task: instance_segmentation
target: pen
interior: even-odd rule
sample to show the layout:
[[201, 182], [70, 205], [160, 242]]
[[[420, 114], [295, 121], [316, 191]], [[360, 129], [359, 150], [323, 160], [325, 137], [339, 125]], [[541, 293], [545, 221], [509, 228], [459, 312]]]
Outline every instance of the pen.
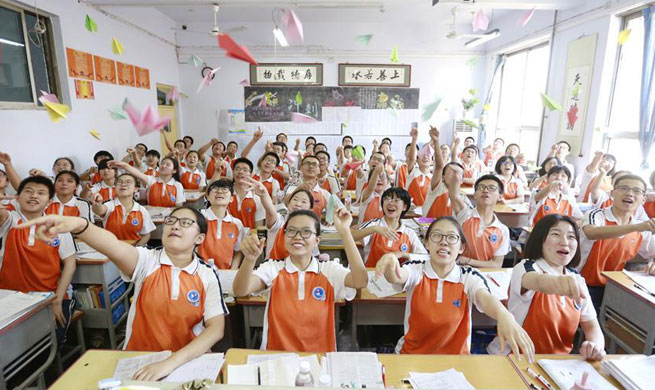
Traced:
[[384, 387], [386, 387], [386, 369], [385, 365], [381, 365], [382, 373], [382, 379]]
[[526, 370], [534, 379], [538, 381], [549, 390], [553, 390], [554, 388], [553, 387], [542, 375], [538, 374], [530, 368], [528, 367]]
[[258, 385], [261, 385], [261, 370], [260, 366], [257, 366], [257, 379]]
[[638, 284], [634, 283], [634, 287], [642, 291], [643, 292], [652, 296], [655, 296], [652, 292]]
[[501, 287], [500, 285], [493, 277], [489, 276], [489, 279], [495, 284], [499, 287]]

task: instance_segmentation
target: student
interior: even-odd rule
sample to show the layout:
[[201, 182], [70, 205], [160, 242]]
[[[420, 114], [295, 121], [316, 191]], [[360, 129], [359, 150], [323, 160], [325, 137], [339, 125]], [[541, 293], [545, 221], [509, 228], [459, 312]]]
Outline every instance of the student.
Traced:
[[[49, 178], [41, 176], [31, 176], [21, 181], [17, 189], [19, 210], [8, 211], [0, 207], [0, 250], [3, 255], [0, 265], [0, 289], [16, 290], [23, 292], [37, 291], [42, 292], [54, 292], [56, 298], [51, 305], [57, 327], [66, 329], [70, 318], [66, 318], [65, 313], [70, 314], [73, 308], [67, 296], [67, 291], [74, 275], [76, 267], [75, 253], [76, 249], [73, 239], [67, 232], [62, 231], [50, 237], [49, 243], [34, 239], [38, 234], [35, 228], [25, 229], [17, 228], [31, 226], [30, 222], [40, 219], [55, 192], [53, 183]], [[60, 331], [59, 341], [63, 340], [64, 333]], [[63, 310], [64, 305], [68, 306], [68, 310]], [[89, 223], [88, 219], [80, 219]]]
[[185, 159], [187, 165], [180, 170], [182, 171], [181, 178], [181, 183], [184, 189], [189, 190], [196, 190], [203, 191], [207, 184], [205, 173], [199, 165], [199, 156], [198, 152], [193, 150], [188, 152]]
[[152, 176], [157, 177], [159, 174], [159, 168], [160, 154], [157, 150], [151, 149], [146, 152], [145, 159], [145, 165], [141, 165], [140, 167], [135, 165], [138, 169], [139, 167], [143, 173], [148, 176]]
[[[89, 181], [93, 184], [101, 183], [102, 178], [99, 172], [99, 168], [91, 167], [80, 175], [80, 181], [84, 182]], [[93, 158], [94, 163], [99, 166], [100, 162], [105, 161], [113, 160], [114, 159], [112, 154], [105, 150], [101, 150], [96, 153]]]
[[134, 148], [130, 148], [126, 149], [127, 155], [121, 160], [127, 162], [132, 166], [139, 167], [144, 164], [145, 160], [145, 156], [148, 150], [147, 146], [142, 143], [137, 143]]
[[194, 143], [194, 139], [190, 136], [187, 135], [183, 137], [183, 141], [185, 142], [186, 148], [187, 150], [191, 150], [191, 147]]
[[355, 191], [357, 200], [361, 202], [364, 198], [363, 197], [363, 190], [367, 187], [370, 180], [370, 173], [379, 165], [385, 166], [386, 160], [383, 154], [379, 152], [374, 152], [371, 156], [368, 162], [368, 170], [365, 170], [363, 165], [361, 165], [353, 172], [356, 176]]
[[517, 168], [514, 174], [521, 182], [523, 185], [527, 185], [528, 181], [523, 168], [517, 160], [520, 154], [520, 149], [519, 145], [515, 143], [511, 143], [506, 147], [505, 151], [505, 155], [513, 158]]
[[483, 173], [484, 169], [481, 163], [478, 159], [478, 150], [476, 146], [472, 145], [468, 146], [465, 146], [461, 154], [461, 164], [463, 168], [463, 180], [462, 187], [473, 187], [474, 184], [480, 176]]
[[430, 187], [431, 176], [430, 171], [433, 161], [433, 157], [427, 153], [417, 156], [417, 148], [418, 129], [414, 128], [409, 132], [412, 139], [409, 149], [407, 164], [408, 175], [407, 180], [406, 189], [411, 197], [412, 203], [417, 206], [423, 206]]
[[316, 143], [314, 147], [314, 155], [319, 152], [322, 151], [327, 152], [327, 146], [323, 143]]
[[493, 143], [491, 147], [488, 146], [483, 149], [483, 153], [485, 153], [484, 164], [488, 167], [494, 167], [498, 159], [504, 155], [502, 149], [505, 143], [505, 141], [501, 138], [496, 138]]
[[521, 204], [525, 202], [525, 198], [523, 186], [523, 182], [515, 176], [517, 169], [517, 165], [511, 156], [502, 156], [497, 161], [495, 167], [495, 171], [498, 178], [503, 182], [504, 188], [503, 198], [501, 198], [501, 202], [507, 204]]
[[385, 170], [383, 164], [377, 164], [369, 173], [369, 181], [362, 191], [361, 198], [359, 218], [358, 223], [362, 224], [374, 219], [381, 218], [384, 214], [381, 201], [382, 195], [389, 187], [389, 178]]
[[278, 155], [279, 160], [278, 164], [272, 172], [272, 176], [278, 181], [280, 188], [284, 188], [287, 182], [290, 178], [291, 167], [286, 158], [286, 156], [288, 149], [285, 143], [278, 142], [274, 142], [272, 145], [272, 151]]
[[158, 177], [147, 176], [135, 168], [126, 163], [114, 161], [110, 162], [110, 166], [114, 166], [123, 169], [138, 179], [142, 184], [146, 186], [146, 198], [149, 206], [162, 207], [180, 207], [186, 201], [183, 187], [179, 179], [179, 167], [177, 159], [170, 157], [165, 157], [160, 164], [160, 171]]
[[[613, 204], [613, 200], [609, 194], [612, 190], [605, 191], [600, 188], [603, 181], [607, 174], [605, 165], [599, 168], [599, 173], [591, 181], [588, 188], [589, 196], [589, 200], [596, 208], [604, 208], [609, 207]], [[613, 188], [615, 181], [620, 177], [632, 173], [629, 171], [615, 171], [613, 175], [611, 175], [611, 188]], [[637, 213], [639, 213], [638, 209]]]
[[568, 168], [571, 174], [571, 179], [575, 178], [575, 166], [566, 160], [567, 156], [571, 153], [571, 145], [567, 142], [563, 140], [552, 146], [551, 150], [548, 155], [548, 157], [556, 157], [560, 160], [561, 164], [558, 164], [564, 166]]
[[[621, 271], [627, 262], [635, 257], [638, 253], [645, 258], [652, 258], [655, 254], [655, 219], [642, 222], [636, 220], [635, 213], [645, 200], [646, 186], [645, 182], [638, 176], [629, 174], [622, 176], [616, 180], [614, 189], [609, 193], [614, 200], [612, 207], [601, 209], [595, 209], [588, 211], [583, 220], [582, 227], [583, 233], [581, 243], [582, 261], [578, 268], [586, 281], [595, 307], [599, 308], [602, 301], [606, 279], [601, 273], [605, 271]], [[655, 272], [655, 267], [650, 268]]]
[[560, 160], [556, 157], [547, 157], [542, 163], [538, 172], [537, 171], [538, 177], [529, 184], [529, 191], [541, 190], [548, 184], [547, 177], [547, 173], [552, 167], [562, 165]]
[[156, 228], [147, 210], [133, 199], [138, 189], [138, 185], [137, 178], [128, 173], [123, 173], [116, 179], [116, 186], [117, 198], [104, 202], [98, 193], [94, 195], [93, 202], [93, 212], [102, 219], [103, 228], [111, 232], [120, 240], [133, 242], [136, 246], [146, 245], [149, 239], [151, 234]]
[[320, 170], [320, 160], [315, 156], [307, 156], [302, 159], [301, 164], [302, 182], [296, 186], [297, 185], [288, 185], [285, 191], [285, 200], [288, 201], [291, 194], [295, 192], [296, 188], [304, 188], [311, 191], [314, 199], [314, 203], [312, 209], [317, 216], [321, 216], [327, 205], [327, 201], [332, 194], [319, 186], [318, 181], [318, 177]]
[[474, 184], [474, 198], [476, 202], [476, 208], [468, 207], [461, 197], [456, 195], [460, 193], [461, 181], [457, 175], [450, 175], [447, 185], [450, 190], [449, 194], [454, 213], [467, 239], [467, 244], [463, 253], [459, 257], [457, 262], [461, 265], [466, 265], [483, 268], [501, 268], [503, 264], [503, 258], [511, 251], [509, 229], [500, 221], [493, 211], [494, 207], [504, 191], [504, 184], [499, 178], [493, 175], [482, 175]]
[[334, 261], [320, 261], [312, 255], [320, 240], [320, 220], [311, 210], [298, 210], [291, 213], [284, 227], [284, 240], [289, 256], [282, 260], [269, 259], [263, 263], [253, 272], [254, 265], [265, 247], [265, 240], [250, 235], [242, 244], [241, 249], [244, 256], [243, 263], [236, 275], [233, 287], [236, 296], [244, 296], [270, 287], [264, 318], [262, 350], [270, 350], [304, 352], [331, 352], [336, 350], [336, 338], [334, 326], [335, 301], [341, 299], [351, 300], [356, 296], [356, 290], [366, 286], [368, 279], [367, 273], [356, 245], [349, 228], [352, 221], [350, 213], [344, 208], [336, 209], [334, 220], [337, 231], [342, 238], [349, 265], [349, 269]]
[[363, 240], [364, 244], [364, 255], [366, 267], [374, 267], [382, 256], [387, 253], [393, 253], [399, 258], [409, 259], [411, 253], [427, 254], [427, 253], [415, 231], [403, 225], [401, 219], [409, 209], [411, 205], [411, 199], [409, 193], [404, 189], [393, 187], [385, 190], [381, 198], [383, 213], [382, 217], [370, 220], [351, 230], [353, 236], [356, 241]]
[[234, 191], [231, 180], [221, 179], [211, 183], [207, 189], [206, 196], [210, 207], [200, 211], [207, 220], [208, 229], [206, 237], [202, 244], [198, 246], [197, 254], [220, 269], [238, 269], [241, 262], [240, 244], [248, 233], [240, 220], [230, 215], [227, 209]]
[[548, 184], [542, 189], [532, 195], [530, 202], [530, 218], [531, 226], [535, 226], [538, 221], [546, 215], [551, 214], [560, 214], [569, 216], [576, 220], [580, 220], [583, 216], [578, 206], [574, 196], [568, 194], [569, 190], [569, 185], [571, 177], [568, 168], [561, 166], [555, 166], [548, 171], [547, 178]]
[[[341, 176], [346, 178], [346, 190], [355, 190], [357, 195], [361, 194], [361, 192], [358, 192], [357, 189], [360, 179], [366, 181], [364, 173], [364, 167], [360, 165], [358, 169], [352, 170], [347, 171], [345, 167], [342, 168]], [[352, 162], [356, 163], [365, 159], [366, 155], [366, 150], [362, 145], [358, 145], [354, 148], [361, 147], [364, 157], [360, 159], [359, 156], [352, 156]], [[361, 171], [361, 178], [360, 175], [360, 169]], [[370, 158], [373, 159], [373, 157]], [[370, 160], [369, 163], [370, 166]]]
[[[569, 217], [556, 214], [551, 214], [541, 219], [531, 233], [523, 253], [527, 257], [513, 268], [509, 290], [508, 309], [532, 339], [536, 354], [568, 354], [572, 352], [575, 333], [580, 325], [586, 338], [579, 350], [584, 360], [602, 360], [605, 355], [604, 346], [604, 337], [591, 302], [584, 280], [575, 269], [580, 261], [579, 235], [576, 223]], [[509, 353], [507, 349], [503, 352], [497, 338], [488, 347], [488, 353]]]
[[341, 190], [339, 183], [336, 177], [330, 173], [330, 154], [325, 151], [318, 151], [315, 155], [319, 161], [319, 168], [318, 183], [321, 188], [327, 191], [331, 194], [339, 194]]
[[471, 341], [471, 311], [473, 303], [482, 312], [498, 321], [497, 331], [504, 347], [506, 340], [516, 356], [521, 351], [532, 363], [534, 354], [534, 347], [529, 337], [498, 299], [491, 295], [486, 279], [476, 270], [470, 267], [456, 265], [456, 258], [465, 250], [466, 238], [457, 221], [450, 217], [439, 217], [431, 224], [427, 231], [425, 243], [430, 255], [429, 261], [409, 261], [400, 266], [398, 258], [392, 254], [385, 255], [376, 265], [375, 278], [383, 277], [396, 288], [408, 292], [405, 314], [405, 323], [404, 336], [397, 342], [396, 353], [427, 354], [469, 354]]
[[[29, 176], [34, 176], [39, 175], [49, 177], [54, 181], [55, 176], [62, 171], [75, 171], [75, 166], [73, 162], [70, 158], [66, 157], [59, 157], [54, 161], [52, 169], [53, 176], [48, 176], [45, 172], [35, 168], [29, 170]], [[17, 178], [16, 187], [19, 185], [21, 178]]]
[[592, 202], [590, 195], [591, 195], [591, 183], [595, 177], [600, 176], [598, 179], [600, 182], [595, 185], [598, 190], [608, 192], [612, 190], [612, 177], [615, 172], [616, 159], [613, 155], [607, 154], [597, 151], [589, 165], [588, 164], [581, 176], [580, 183], [580, 201], [585, 203]]
[[345, 147], [348, 146], [353, 146], [354, 142], [352, 137], [348, 135], [347, 135], [342, 138], [342, 142], [341, 145]]
[[74, 171], [60, 171], [57, 175], [54, 182], [55, 194], [51, 202], [45, 210], [45, 214], [54, 214], [81, 217], [93, 221], [93, 215], [91, 211], [91, 204], [87, 200], [76, 197], [76, 191], [79, 184], [79, 177]]
[[276, 142], [281, 142], [285, 144], [288, 142], [288, 138], [286, 134], [282, 132], [283, 133], [278, 133], [276, 136]]
[[[98, 173], [102, 179], [101, 181], [95, 184], [87, 183], [80, 196], [87, 199], [90, 198], [89, 193], [92, 196], [99, 193], [104, 201], [117, 198], [116, 197], [115, 183], [118, 173], [115, 168], [108, 165], [109, 160], [102, 160], [98, 165]], [[126, 167], [130, 164], [124, 163]], [[135, 168], [129, 167], [135, 169]]]
[[219, 279], [213, 267], [195, 254], [195, 248], [203, 242], [207, 231], [206, 221], [198, 211], [187, 207], [176, 208], [165, 220], [162, 236], [163, 248], [153, 249], [135, 247], [120, 241], [110, 232], [96, 226], [81, 218], [52, 215], [30, 221], [20, 227], [37, 227], [37, 237], [42, 240], [53, 241], [52, 231], [71, 233], [110, 259], [119, 269], [124, 280], [135, 284], [135, 292], [128, 316], [124, 349], [131, 351], [174, 351], [171, 356], [160, 362], [150, 364], [138, 370], [131, 379], [143, 381], [152, 381], [161, 379], [183, 364], [205, 353], [224, 336], [224, 315], [229, 314], [223, 299]]
[[335, 168], [335, 172], [337, 172], [341, 175], [343, 175], [344, 165], [352, 161], [352, 146], [350, 145], [344, 146], [340, 145], [336, 147], [337, 162]]
[[236, 158], [236, 154], [238, 150], [238, 145], [235, 141], [232, 141], [228, 142], [227, 147], [224, 158], [228, 163], [230, 165], [233, 167], [233, 162]]
[[[224, 158], [226, 149], [225, 144], [221, 142], [216, 138], [212, 138], [209, 142], [198, 150], [200, 161], [205, 164], [205, 175], [210, 182], [219, 178], [226, 178], [231, 179], [233, 175], [230, 163]], [[210, 147], [211, 149], [211, 155], [209, 161], [207, 161], [205, 154]], [[215, 171], [217, 167], [220, 167], [220, 175], [216, 175]]]
[[446, 144], [442, 144], [439, 149], [444, 163], [447, 163], [451, 161], [451, 150], [450, 146]]
[[240, 220], [245, 228], [253, 228], [263, 226], [265, 217], [265, 211], [262, 206], [260, 197], [256, 195], [252, 192], [251, 177], [253, 166], [252, 162], [246, 158], [241, 157], [235, 160], [233, 164], [234, 180], [234, 194], [228, 208], [229, 214]]
[[277, 166], [280, 164], [280, 158], [276, 153], [271, 151], [272, 152], [266, 152], [259, 160], [257, 165], [259, 170], [257, 174], [253, 175], [253, 179], [262, 183], [265, 187], [269, 195], [272, 199], [277, 199], [280, 191], [280, 183], [272, 175]]
[[11, 200], [14, 200], [14, 196], [11, 196], [7, 194], [7, 187], [9, 184], [7, 173], [3, 170], [0, 169], [0, 205], [4, 207], [5, 207], [9, 204]]
[[167, 137], [164, 137], [166, 145], [170, 152], [165, 157], [173, 157], [177, 159], [180, 166], [186, 166], [185, 161], [186, 154], [188, 151], [185, 141], [181, 139], [177, 139], [174, 143], [172, 149]]
[[649, 179], [651, 187], [651, 192], [647, 193], [647, 199], [644, 205], [645, 212], [646, 212], [649, 218], [655, 218], [655, 169], [651, 174]]
[[418, 134], [418, 129], [413, 127], [410, 131], [410, 137], [412, 138], [412, 142], [408, 143], [405, 148], [405, 161], [396, 160], [394, 168], [395, 174], [394, 183], [396, 187], [403, 188], [407, 188], [407, 179], [409, 171], [408, 169], [407, 162], [409, 161], [410, 151], [412, 148], [415, 149], [415, 153], [419, 151], [419, 148], [417, 143], [412, 135], [416, 129], [416, 134]]

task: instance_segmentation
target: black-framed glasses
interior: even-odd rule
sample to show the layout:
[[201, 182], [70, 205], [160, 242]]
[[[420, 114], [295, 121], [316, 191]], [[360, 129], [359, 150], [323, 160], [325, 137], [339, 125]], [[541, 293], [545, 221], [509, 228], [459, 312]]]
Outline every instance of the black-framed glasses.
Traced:
[[481, 184], [477, 186], [477, 190], [483, 192], [486, 190], [490, 192], [494, 192], [498, 191], [499, 187], [495, 185], [481, 185]]
[[180, 226], [184, 228], [188, 228], [192, 226], [192, 225], [197, 222], [192, 219], [188, 218], [180, 218], [173, 216], [166, 216], [164, 220], [164, 224], [169, 225], [173, 225], [179, 221]]
[[443, 234], [439, 232], [432, 232], [429, 237], [430, 241], [437, 244], [441, 243], [445, 239], [446, 243], [450, 245], [453, 245], [459, 242], [461, 238], [458, 234]]
[[302, 239], [309, 239], [311, 236], [316, 234], [317, 233], [310, 229], [303, 229], [287, 228], [284, 232], [286, 237], [290, 238], [291, 239], [295, 238], [299, 233]]
[[231, 192], [230, 188], [226, 187], [212, 187], [209, 192], [210, 194], [221, 193], [231, 193]]

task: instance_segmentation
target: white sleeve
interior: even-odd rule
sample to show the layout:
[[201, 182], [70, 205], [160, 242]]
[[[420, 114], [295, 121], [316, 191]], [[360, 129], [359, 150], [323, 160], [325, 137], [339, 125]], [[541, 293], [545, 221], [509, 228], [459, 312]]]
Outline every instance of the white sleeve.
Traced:
[[426, 249], [417, 234], [412, 230], [411, 229], [408, 233], [410, 239], [411, 249], [411, 253], [423, 254], [427, 254], [428, 253]]
[[504, 225], [503, 224], [501, 228], [502, 236], [502, 240], [501, 245], [498, 249], [494, 254], [494, 256], [504, 256], [509, 253], [511, 249], [510, 245], [511, 237], [510, 239], [509, 229]]
[[591, 209], [585, 214], [582, 220], [582, 227], [589, 225], [599, 226], [600, 227], [605, 226], [605, 215], [602, 209]]
[[152, 219], [146, 209], [142, 207], [140, 211], [142, 215], [143, 223], [142, 228], [139, 234], [143, 236], [157, 229], [152, 220]]
[[356, 290], [345, 286], [345, 278], [350, 272], [350, 270], [342, 265], [334, 261], [329, 261], [321, 263], [320, 265], [328, 280], [333, 287], [335, 292], [335, 300], [344, 299], [349, 301], [355, 298], [356, 294]]
[[136, 247], [138, 254], [137, 263], [131, 278], [120, 271], [121, 276], [125, 282], [133, 282], [136, 284], [143, 282], [155, 263], [158, 261], [158, 252], [164, 249], [150, 249], [143, 247]]
[[100, 191], [100, 183], [93, 184], [90, 190], [91, 194], [95, 194], [94, 195]]
[[524, 200], [525, 192], [523, 185], [523, 182], [519, 179], [516, 180], [517, 186], [517, 197], [521, 198], [522, 197], [524, 198], [520, 200]]
[[103, 226], [105, 226], [110, 214], [114, 211], [115, 207], [115, 203], [114, 200], [109, 200], [105, 202], [102, 204], [106, 207], [106, 211], [105, 214], [100, 218], [102, 218]]
[[569, 194], [568, 199], [568, 200], [572, 208], [572, 217], [577, 220], [583, 218], [584, 216], [579, 207], [576, 201], [574, 196], [570, 195]]
[[535, 290], [528, 290], [523, 294], [521, 294], [522, 288], [522, 278], [529, 272], [534, 272], [534, 262], [528, 259], [524, 259], [518, 264], [514, 266], [511, 277], [510, 281], [509, 294], [510, 297], [515, 297], [520, 300], [526, 302], [531, 301], [535, 293]]
[[175, 181], [175, 186], [177, 190], [177, 196], [175, 202], [176, 206], [180, 206], [184, 204], [186, 201], [184, 189], [181, 183], [177, 181]]
[[651, 259], [655, 257], [655, 236], [651, 232], [647, 231], [641, 233], [643, 238], [641, 245], [638, 252], [640, 256], [644, 257], [646, 259]]
[[257, 276], [263, 281], [267, 288], [271, 286], [273, 281], [279, 272], [282, 266], [284, 268], [284, 261], [269, 260], [261, 263], [259, 267], [253, 271], [253, 275]]
[[578, 284], [582, 287], [582, 291], [587, 298], [582, 300], [581, 305], [581, 316], [580, 321], [583, 322], [594, 320], [597, 318], [597, 314], [592, 302], [590, 296], [587, 285], [584, 279], [581, 275], [577, 274], [577, 275], [581, 280], [583, 282]]
[[[374, 219], [361, 224], [358, 228], [358, 230], [361, 230], [367, 227], [372, 226], [379, 226], [380, 224], [380, 219]], [[362, 242], [364, 246], [367, 246], [375, 233], [369, 235], [362, 238]]]
[[[8, 213], [7, 217], [5, 221], [0, 227], [0, 238], [4, 238], [7, 234], [12, 226], [13, 223], [15, 219], [15, 214], [12, 212], [8, 212]], [[0, 263], [1, 265], [1, 260]]]
[[212, 267], [211, 272], [214, 274], [206, 279], [209, 279], [205, 285], [205, 289], [206, 295], [205, 297], [203, 319], [206, 321], [216, 316], [229, 314], [221, 293], [220, 282], [217, 271]]
[[465, 291], [469, 299], [481, 313], [484, 313], [477, 300], [476, 295], [479, 290], [485, 290], [491, 294], [490, 290], [488, 286], [488, 282], [484, 275], [476, 269], [471, 267], [466, 266], [462, 268], [462, 273], [464, 273], [464, 285]]
[[401, 267], [408, 271], [408, 277], [406, 282], [402, 287], [402, 291], [407, 291], [415, 286], [420, 282], [422, 278], [425, 265], [423, 261], [414, 262], [410, 261], [404, 263]]
[[457, 213], [455, 217], [459, 224], [461, 225], [469, 219], [470, 219], [473, 213], [473, 209], [472, 209], [468, 207], [465, 207], [461, 209], [459, 213]]
[[151, 186], [157, 182], [157, 178], [154, 176], [147, 176], [146, 188]]
[[260, 221], [265, 220], [266, 216], [266, 213], [262, 204], [260, 196], [254, 195], [254, 199], [256, 204], [255, 219], [254, 217], [255, 221]]
[[291, 194], [296, 190], [297, 186], [293, 185], [287, 185], [285, 189], [284, 190], [284, 197], [286, 197]]
[[278, 181], [277, 180], [273, 180], [272, 183], [272, 191], [271, 197], [272, 199], [276, 199], [278, 197], [280, 189], [280, 185]]
[[59, 240], [60, 242], [58, 250], [59, 255], [61, 260], [73, 255], [77, 252], [77, 249], [72, 236], [70, 233], [59, 234]]
[[208, 186], [207, 185], [206, 173], [203, 171], [201, 171], [200, 176], [200, 181], [199, 186], [202, 187]]
[[238, 230], [237, 236], [237, 240], [234, 247], [234, 251], [239, 251], [241, 242], [246, 238], [248, 232], [244, 227], [241, 221], [237, 219], [233, 220], [237, 226]]

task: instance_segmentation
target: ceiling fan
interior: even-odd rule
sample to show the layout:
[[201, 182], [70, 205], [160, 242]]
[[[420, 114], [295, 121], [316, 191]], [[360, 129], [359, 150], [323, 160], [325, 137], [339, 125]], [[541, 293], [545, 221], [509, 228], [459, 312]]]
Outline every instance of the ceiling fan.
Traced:
[[183, 25], [179, 28], [173, 28], [179, 31], [184, 31], [192, 33], [207, 34], [211, 36], [215, 37], [222, 33], [226, 33], [230, 34], [247, 30], [247, 26], [239, 26], [235, 27], [222, 31], [219, 27], [217, 21], [217, 17], [219, 10], [219, 4], [215, 2], [212, 6], [214, 11], [214, 22], [213, 26], [210, 31], [206, 32], [201, 31], [189, 30], [186, 25]]
[[451, 9], [452, 19], [452, 24], [450, 24], [450, 30], [446, 36], [449, 39], [453, 39], [468, 38], [472, 39], [479, 38], [483, 38], [487, 37], [487, 33], [483, 34], [461, 34], [457, 32], [457, 23], [458, 7], [454, 7]]

